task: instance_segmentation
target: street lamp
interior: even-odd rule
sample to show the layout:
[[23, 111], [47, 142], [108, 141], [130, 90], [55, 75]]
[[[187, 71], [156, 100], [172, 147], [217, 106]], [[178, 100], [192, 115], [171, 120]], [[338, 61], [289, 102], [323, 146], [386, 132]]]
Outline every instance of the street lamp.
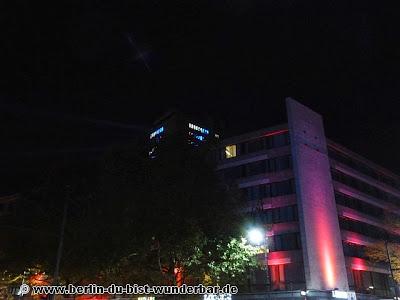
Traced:
[[264, 243], [264, 241], [265, 239], [263, 230], [259, 228], [253, 228], [248, 231], [248, 237], [250, 244], [254, 245], [259, 246]]
[[[266, 234], [263, 228], [257, 227], [253, 227], [248, 230], [247, 235], [248, 240], [251, 245], [259, 247], [261, 251], [262, 251], [264, 255], [263, 262], [265, 264], [266, 272], [266, 276], [267, 282], [269, 282], [269, 278], [267, 260], [268, 251], [267, 248]], [[251, 290], [250, 278], [249, 281], [249, 290]], [[267, 288], [268, 290], [268, 285]]]

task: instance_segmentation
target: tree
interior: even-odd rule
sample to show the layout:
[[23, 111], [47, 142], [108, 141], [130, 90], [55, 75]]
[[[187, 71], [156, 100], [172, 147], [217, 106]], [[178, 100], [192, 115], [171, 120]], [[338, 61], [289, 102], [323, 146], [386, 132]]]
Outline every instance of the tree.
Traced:
[[[365, 253], [370, 260], [374, 262], [382, 262], [390, 264], [393, 271], [393, 277], [396, 282], [400, 282], [400, 245], [397, 243], [393, 243], [389, 242], [387, 243], [384, 241], [380, 241], [366, 248]], [[390, 257], [390, 262], [388, 261]], [[386, 249], [387, 246], [387, 251]]]
[[[381, 262], [388, 263], [392, 270], [393, 274], [393, 278], [398, 284], [400, 281], [400, 244], [398, 238], [393, 234], [387, 234], [383, 238], [385, 239], [375, 243], [365, 248], [365, 256], [373, 262]], [[384, 216], [383, 220], [384, 226], [395, 232], [400, 232], [400, 218], [394, 214], [388, 213]]]
[[210, 275], [210, 281], [214, 284], [227, 283], [241, 285], [244, 283], [245, 276], [240, 276], [246, 273], [249, 269], [259, 267], [258, 262], [254, 259], [260, 252], [259, 248], [249, 245], [245, 238], [239, 239], [233, 238], [226, 244], [217, 244], [216, 249], [217, 255], [210, 255], [208, 263]]
[[0, 285], [3, 292], [7, 292], [7, 286], [18, 287], [22, 281], [32, 284], [39, 284], [50, 283], [54, 271], [60, 230], [60, 221], [64, 215], [63, 206], [69, 198], [73, 199], [70, 205], [73, 209], [79, 199], [90, 194], [92, 183], [87, 182], [88, 179], [93, 178], [94, 170], [85, 166], [68, 164], [68, 167], [58, 166], [44, 172], [45, 176], [38, 180], [42, 183], [29, 191], [23, 191], [21, 196], [16, 203], [16, 215], [3, 216], [0, 220], [0, 237], [2, 241], [0, 252], [0, 270], [2, 274]]
[[[208, 159], [207, 148], [194, 149], [185, 145], [163, 144], [156, 159], [138, 160], [127, 158], [137, 152], [114, 153], [113, 158], [107, 160], [108, 169], [103, 178], [104, 182], [102, 194], [109, 199], [116, 195], [120, 196], [118, 200], [125, 209], [124, 219], [128, 225], [126, 231], [132, 237], [130, 254], [135, 253], [125, 264], [128, 268], [133, 264], [142, 267], [134, 281], [155, 282], [165, 282], [176, 283], [175, 269], [183, 269], [187, 280], [199, 282], [203, 280], [205, 274], [213, 274], [211, 261], [221, 262], [220, 256], [223, 248], [242, 251], [248, 262], [252, 261], [252, 253], [243, 248], [233, 248], [231, 243], [234, 237], [239, 238], [241, 234], [241, 217], [238, 213], [239, 194], [229, 193], [216, 177], [212, 161]], [[236, 272], [237, 278], [242, 271], [239, 267]], [[132, 274], [132, 272], [119, 272], [119, 274]], [[127, 252], [121, 257], [127, 257]]]
[[106, 283], [179, 284], [183, 281], [190, 283], [209, 282], [221, 284], [239, 282], [244, 278], [243, 269], [258, 266], [254, 250], [242, 241], [242, 218], [239, 207], [240, 194], [226, 188], [218, 181], [208, 147], [191, 147], [173, 142], [161, 145], [156, 159], [149, 159], [144, 149], [137, 145], [115, 149], [108, 152], [97, 166], [78, 166], [74, 168], [66, 168], [67, 172], [56, 171], [22, 202], [20, 212], [12, 226], [35, 230], [22, 242], [20, 233], [6, 237], [10, 242], [3, 261], [8, 264], [7, 269], [21, 271], [28, 266], [38, 265], [52, 275], [64, 202], [69, 201], [61, 268], [61, 275], [64, 281], [77, 282], [85, 280]]

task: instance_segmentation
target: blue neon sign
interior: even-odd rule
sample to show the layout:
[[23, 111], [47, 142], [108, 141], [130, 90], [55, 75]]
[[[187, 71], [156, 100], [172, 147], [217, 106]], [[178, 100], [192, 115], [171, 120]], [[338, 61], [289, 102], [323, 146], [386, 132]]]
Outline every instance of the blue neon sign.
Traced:
[[150, 139], [154, 138], [155, 136], [160, 134], [164, 131], [164, 127], [160, 127], [160, 128], [156, 130], [150, 134]]

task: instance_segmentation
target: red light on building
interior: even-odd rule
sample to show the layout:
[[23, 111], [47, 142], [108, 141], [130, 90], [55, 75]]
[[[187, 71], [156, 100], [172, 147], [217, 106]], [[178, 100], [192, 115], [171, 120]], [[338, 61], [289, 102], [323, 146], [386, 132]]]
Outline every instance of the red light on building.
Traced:
[[[332, 226], [326, 219], [323, 211], [318, 211], [317, 208], [314, 215], [315, 221], [315, 230], [317, 238], [317, 246], [319, 251], [317, 252], [319, 264], [321, 265], [324, 278], [327, 289], [331, 288], [332, 289], [336, 287], [336, 276], [337, 272], [335, 262], [335, 248], [333, 244], [331, 239], [332, 233]], [[318, 191], [316, 189], [316, 194]]]
[[265, 137], [276, 135], [282, 134], [283, 133], [288, 132], [288, 129], [281, 129], [283, 130], [279, 130], [268, 133], [263, 135]]
[[352, 268], [353, 270], [362, 271], [367, 271], [368, 269], [368, 267], [366, 261], [363, 259], [354, 257], [353, 259], [352, 257]]
[[324, 252], [324, 267], [325, 277], [327, 282], [330, 287], [334, 287], [335, 285], [335, 277], [333, 261], [332, 256], [330, 252], [329, 248], [326, 248]]
[[291, 260], [285, 252], [281, 252], [280, 251], [276, 252], [273, 252], [269, 253], [268, 258], [268, 265], [272, 266], [275, 265], [279, 265], [291, 263]]

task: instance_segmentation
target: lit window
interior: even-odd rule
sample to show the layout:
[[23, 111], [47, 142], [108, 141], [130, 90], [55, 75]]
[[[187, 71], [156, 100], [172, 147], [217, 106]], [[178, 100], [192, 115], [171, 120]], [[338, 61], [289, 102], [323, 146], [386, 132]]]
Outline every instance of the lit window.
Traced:
[[231, 158], [236, 157], [237, 153], [236, 152], [236, 145], [230, 145], [225, 147], [225, 157], [227, 158]]

